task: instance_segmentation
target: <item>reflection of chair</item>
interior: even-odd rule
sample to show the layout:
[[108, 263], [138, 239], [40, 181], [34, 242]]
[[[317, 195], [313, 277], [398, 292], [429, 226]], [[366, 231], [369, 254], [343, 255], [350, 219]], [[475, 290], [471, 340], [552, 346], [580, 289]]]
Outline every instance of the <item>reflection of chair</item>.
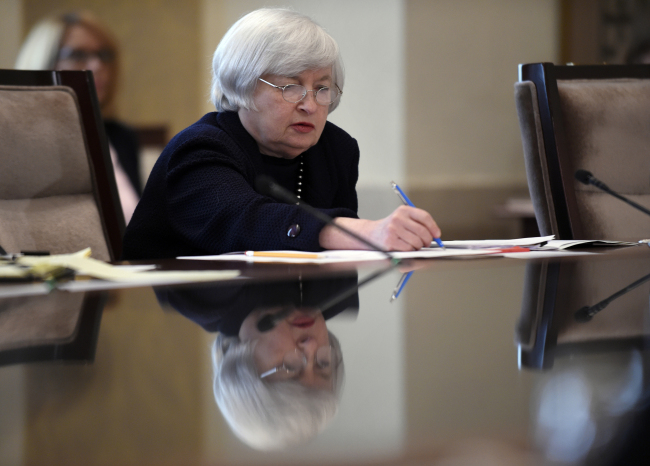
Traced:
[[29, 362], [50, 361], [69, 361], [92, 362], [94, 358], [101, 316], [106, 299], [106, 295], [102, 293], [82, 293], [55, 292], [45, 295], [4, 298], [0, 300], [0, 366]]
[[650, 236], [650, 218], [595, 188], [582, 185], [574, 180], [575, 170], [582, 169], [590, 171], [616, 191], [645, 206], [650, 206], [650, 65], [623, 66], [555, 66], [549, 63], [520, 65], [520, 82], [514, 87], [530, 191], [541, 235], [555, 234], [558, 239], [602, 239], [633, 240]]
[[55, 253], [73, 252], [91, 246], [95, 258], [107, 260], [120, 258], [124, 221], [117, 193], [111, 161], [98, 107], [91, 73], [78, 71], [32, 71], [0, 70], [0, 195], [0, 245], [10, 253], [25, 250], [45, 250]]
[[517, 325], [515, 340], [518, 346], [521, 366], [531, 368], [551, 368], [556, 356], [590, 352], [628, 351], [637, 348], [647, 348], [650, 341], [648, 302], [650, 291], [650, 266], [645, 255], [637, 258], [624, 257], [617, 260], [568, 261], [546, 260], [526, 264], [525, 285], [520, 319]]

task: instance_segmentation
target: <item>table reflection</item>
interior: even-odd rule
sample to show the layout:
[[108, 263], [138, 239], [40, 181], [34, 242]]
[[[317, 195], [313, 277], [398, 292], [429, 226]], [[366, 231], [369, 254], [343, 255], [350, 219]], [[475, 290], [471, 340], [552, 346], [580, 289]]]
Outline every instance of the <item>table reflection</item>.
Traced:
[[72, 361], [91, 363], [94, 359], [102, 311], [107, 299], [106, 293], [97, 292], [79, 293], [69, 293], [55, 291], [47, 295], [32, 295], [12, 296], [0, 298], [0, 366], [29, 362], [48, 361]]
[[[96, 320], [94, 359], [83, 364], [53, 364], [49, 361], [0, 366], [0, 464], [305, 464], [511, 464], [578, 465], [647, 464], [649, 364], [647, 346], [650, 281], [650, 248], [632, 248], [599, 255], [532, 261], [500, 259], [418, 262], [397, 300], [390, 300], [405, 270], [383, 268], [383, 264], [361, 264], [357, 271], [298, 267], [241, 265], [245, 279], [204, 285], [109, 290], [108, 301]], [[59, 298], [68, 299], [72, 311], [89, 298], [86, 294], [53, 291], [31, 315], [39, 318]], [[0, 301], [0, 319], [21, 312], [17, 302]], [[599, 310], [588, 319], [575, 319], [584, 307]]]
[[312, 278], [270, 283], [244, 282], [228, 286], [185, 288], [157, 288], [156, 296], [163, 307], [171, 307], [209, 331], [219, 332], [212, 346], [213, 390], [216, 403], [234, 433], [247, 445], [260, 450], [274, 450], [305, 443], [323, 431], [334, 417], [339, 408], [345, 371], [341, 346], [337, 338], [327, 330], [325, 321], [342, 312], [358, 312], [359, 303], [357, 278], [355, 274], [348, 277], [320, 279]]
[[635, 433], [647, 429], [650, 397], [649, 361], [646, 351], [650, 334], [649, 316], [650, 264], [645, 258], [628, 258], [624, 260], [596, 261], [540, 261], [527, 264], [523, 303], [516, 336], [520, 366], [525, 369], [545, 370], [534, 391], [531, 409], [535, 425], [533, 433], [536, 443], [547, 459], [565, 464], [610, 464], [626, 457], [631, 461], [641, 450]]

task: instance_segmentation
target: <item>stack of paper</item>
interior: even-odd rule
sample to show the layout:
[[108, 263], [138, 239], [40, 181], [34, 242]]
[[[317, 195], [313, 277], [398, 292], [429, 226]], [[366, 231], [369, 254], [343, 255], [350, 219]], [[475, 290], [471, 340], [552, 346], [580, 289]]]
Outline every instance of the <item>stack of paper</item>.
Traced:
[[[548, 236], [512, 239], [482, 240], [445, 241], [445, 249], [440, 248], [436, 243], [432, 243], [431, 247], [409, 252], [390, 252], [392, 258], [400, 259], [464, 258], [486, 256], [499, 256], [519, 258], [528, 258], [547, 257], [564, 253], [564, 255], [591, 254], [586, 252], [566, 252], [565, 249], [581, 246], [624, 246], [636, 244], [616, 241], [577, 240], [565, 241], [555, 240], [553, 235]], [[181, 256], [177, 259], [223, 261], [272, 262], [287, 263], [329, 263], [385, 260], [387, 255], [376, 251], [354, 250], [330, 250], [322, 252], [288, 251], [279, 250], [277, 251], [244, 251], [219, 255], [193, 256]]]
[[82, 275], [103, 280], [115, 282], [149, 285], [221, 280], [233, 278], [239, 275], [240, 271], [163, 271], [155, 270], [155, 265], [133, 266], [116, 266], [94, 259], [90, 257], [90, 248], [75, 253], [69, 254], [34, 256], [19, 256], [12, 260], [4, 263], [0, 268], [0, 278], [15, 279], [19, 278], [50, 279], [58, 279], [56, 271], [65, 269], [73, 271], [77, 276]]

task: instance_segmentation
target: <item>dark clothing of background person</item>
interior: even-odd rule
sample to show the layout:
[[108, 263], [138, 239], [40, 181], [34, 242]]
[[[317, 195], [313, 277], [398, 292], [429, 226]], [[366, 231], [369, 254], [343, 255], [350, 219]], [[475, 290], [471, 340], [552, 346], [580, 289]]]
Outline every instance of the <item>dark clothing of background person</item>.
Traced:
[[142, 187], [140, 179], [139, 148], [140, 146], [137, 134], [133, 129], [113, 119], [104, 119], [105, 130], [110, 143], [115, 150], [120, 164], [125, 172], [138, 195], [142, 195]]
[[[123, 255], [125, 259], [151, 259], [175, 257], [181, 255], [205, 255], [247, 250], [320, 250], [319, 234], [324, 224], [294, 205], [281, 203], [260, 194], [253, 187], [257, 176], [269, 172], [255, 140], [244, 128], [236, 112], [211, 112], [174, 137], [167, 146], [153, 168], [141, 199], [126, 230]], [[356, 183], [358, 176], [359, 150], [356, 140], [332, 123], [327, 122], [318, 143], [303, 153], [304, 167], [301, 199], [332, 217], [357, 217]], [[288, 190], [295, 192], [296, 183], [289, 182]]]

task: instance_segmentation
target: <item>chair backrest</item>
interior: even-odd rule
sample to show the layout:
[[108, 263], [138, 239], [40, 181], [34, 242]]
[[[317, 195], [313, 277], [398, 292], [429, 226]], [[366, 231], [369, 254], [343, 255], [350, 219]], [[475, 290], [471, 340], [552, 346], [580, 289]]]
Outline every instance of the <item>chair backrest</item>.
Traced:
[[120, 258], [124, 219], [118, 196], [108, 145], [99, 111], [91, 72], [77, 71], [32, 71], [0, 70], [0, 245], [10, 253], [25, 250], [45, 250], [55, 253], [73, 252], [91, 246], [95, 258], [106, 260], [116, 260]]
[[514, 88], [530, 191], [541, 235], [554, 234], [560, 239], [600, 239], [635, 240], [650, 237], [650, 217], [593, 187], [583, 185], [575, 180], [574, 176], [577, 169], [588, 170], [616, 191], [643, 205], [650, 207], [650, 65], [555, 66], [549, 63], [520, 65], [520, 79]]

